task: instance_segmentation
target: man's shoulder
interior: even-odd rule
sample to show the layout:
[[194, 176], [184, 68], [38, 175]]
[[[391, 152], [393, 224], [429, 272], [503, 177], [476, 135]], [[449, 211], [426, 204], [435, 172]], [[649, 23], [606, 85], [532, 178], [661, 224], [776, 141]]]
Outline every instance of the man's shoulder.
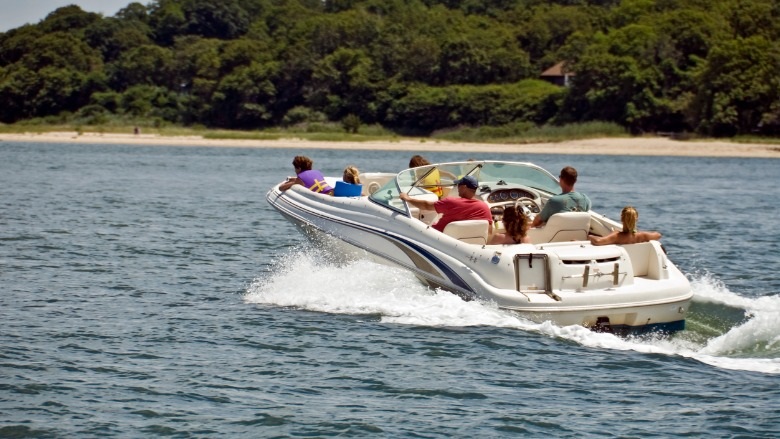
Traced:
[[587, 200], [589, 200], [589, 197], [585, 194], [581, 192], [573, 192], [573, 194], [577, 194], [576, 195]]
[[561, 194], [555, 195], [548, 199], [546, 203], [545, 202], [545, 207], [548, 205], [552, 206], [557, 205], [564, 205], [566, 202], [570, 197], [569, 193], [565, 194]]

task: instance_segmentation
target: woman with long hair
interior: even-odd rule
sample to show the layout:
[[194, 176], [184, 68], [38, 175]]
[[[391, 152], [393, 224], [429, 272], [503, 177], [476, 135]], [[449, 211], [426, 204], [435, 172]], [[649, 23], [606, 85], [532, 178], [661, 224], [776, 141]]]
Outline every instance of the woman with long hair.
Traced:
[[491, 239], [490, 244], [512, 244], [531, 243], [530, 237], [527, 234], [530, 224], [528, 218], [523, 211], [522, 204], [516, 203], [513, 205], [505, 207], [502, 216], [502, 222], [504, 227], [505, 233], [495, 233]]
[[615, 231], [606, 236], [602, 237], [591, 235], [589, 238], [593, 245], [626, 244], [631, 244], [645, 242], [652, 240], [658, 240], [662, 237], [661, 233], [654, 231], [647, 231], [641, 232], [637, 230], [638, 212], [633, 206], [625, 206], [621, 212], [621, 220], [623, 224], [623, 231]]

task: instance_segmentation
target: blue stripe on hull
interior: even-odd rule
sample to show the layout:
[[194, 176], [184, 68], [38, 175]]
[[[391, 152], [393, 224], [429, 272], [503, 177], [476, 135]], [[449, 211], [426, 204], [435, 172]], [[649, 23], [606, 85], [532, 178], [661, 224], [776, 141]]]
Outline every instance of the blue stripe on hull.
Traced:
[[[400, 243], [409, 249], [416, 252], [440, 270], [455, 288], [445, 286], [439, 280], [431, 280], [439, 286], [454, 292], [462, 297], [474, 297], [475, 293], [468, 283], [463, 280], [460, 276], [445, 263], [428, 251], [419, 245], [399, 235], [386, 233], [380, 230], [340, 219], [332, 216], [323, 215], [314, 210], [308, 209], [308, 213], [321, 219], [348, 226], [383, 237], [385, 239], [392, 240]], [[346, 237], [334, 235], [328, 232], [299, 216], [292, 213], [293, 209], [288, 209], [284, 212], [276, 205], [268, 200], [269, 203], [282, 213], [305, 223], [321, 232], [329, 235], [382, 257], [389, 258], [373, 250], [362, 247], [355, 242]], [[288, 199], [281, 199], [288, 204], [292, 205]], [[303, 209], [299, 206], [294, 206], [298, 209]]]
[[685, 319], [672, 322], [658, 323], [638, 326], [620, 325], [607, 325], [603, 327], [594, 326], [594, 327], [589, 328], [597, 332], [607, 332], [622, 336], [632, 336], [652, 334], [669, 334], [680, 331], [685, 330]]

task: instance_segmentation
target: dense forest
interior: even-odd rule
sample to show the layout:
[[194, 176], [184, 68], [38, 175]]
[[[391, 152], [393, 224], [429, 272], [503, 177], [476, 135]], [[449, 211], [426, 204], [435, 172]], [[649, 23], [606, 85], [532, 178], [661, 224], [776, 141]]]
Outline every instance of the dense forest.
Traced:
[[[332, 121], [379, 125], [400, 133], [424, 134], [459, 127], [558, 125], [592, 121], [616, 122], [631, 132], [691, 132], [711, 137], [754, 133], [780, 135], [780, 3], [776, 0], [325, 0], [157, 0], [146, 4], [132, 3], [110, 18], [72, 6], [58, 8], [37, 24], [21, 26], [0, 35], [0, 122], [79, 120], [86, 124], [99, 124], [120, 116], [173, 124], [240, 129], [258, 129]], [[540, 73], [561, 62], [570, 82], [564, 86], [543, 80]]]

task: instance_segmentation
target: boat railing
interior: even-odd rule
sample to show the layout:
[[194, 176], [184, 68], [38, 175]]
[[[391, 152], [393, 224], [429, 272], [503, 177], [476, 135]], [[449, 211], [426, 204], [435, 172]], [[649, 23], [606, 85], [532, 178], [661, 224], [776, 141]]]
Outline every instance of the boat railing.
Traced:
[[580, 274], [566, 275], [561, 277], [562, 282], [569, 279], [581, 279], [581, 284], [574, 290], [579, 291], [583, 291], [587, 289], [590, 283], [591, 279], [599, 280], [605, 276], [609, 276], [611, 280], [611, 286], [616, 287], [630, 274], [626, 271], [622, 271], [619, 262], [614, 262], [612, 271], [605, 271], [601, 270], [601, 267], [591, 270], [591, 263], [586, 261], [583, 265], [583, 272]]

